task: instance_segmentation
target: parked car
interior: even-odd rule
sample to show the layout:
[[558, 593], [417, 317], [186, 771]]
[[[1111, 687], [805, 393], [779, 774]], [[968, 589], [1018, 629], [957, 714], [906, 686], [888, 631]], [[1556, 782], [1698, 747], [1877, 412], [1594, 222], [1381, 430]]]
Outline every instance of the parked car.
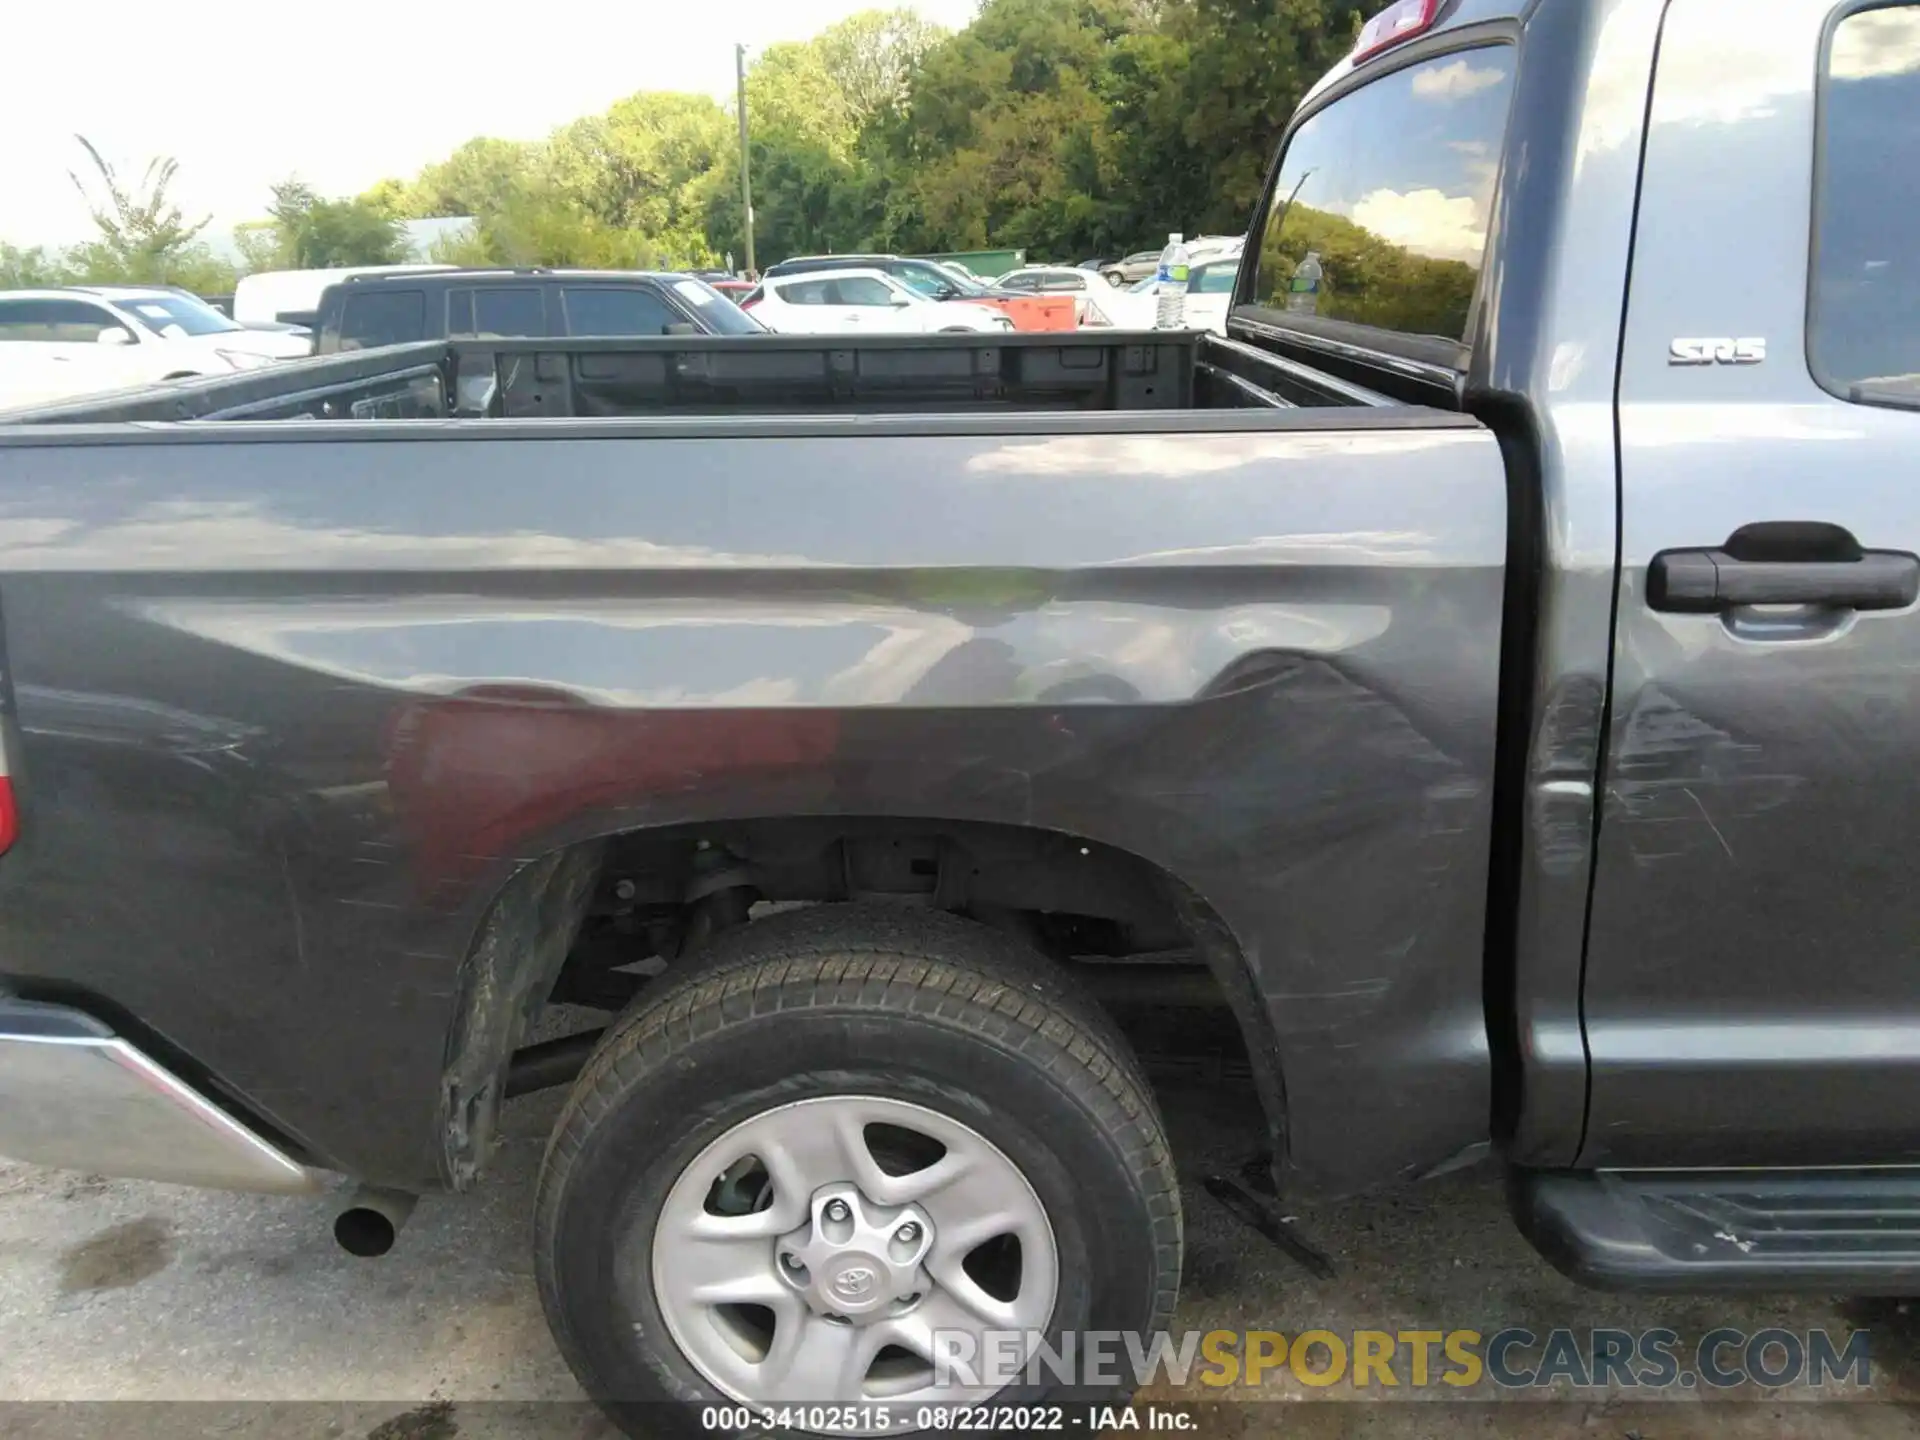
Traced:
[[1240, 255], [1237, 249], [1223, 257], [1199, 262], [1191, 266], [1183, 300], [1181, 328], [1210, 330], [1222, 336], [1226, 334], [1226, 320], [1240, 266]]
[[765, 278], [848, 269], [873, 270], [884, 272], [926, 298], [938, 301], [960, 300], [992, 306], [1008, 316], [1017, 330], [1032, 332], [1072, 330], [1077, 321], [1073, 305], [1051, 297], [1040, 297], [977, 280], [957, 264], [895, 255], [842, 255], [792, 258], [768, 268]]
[[1101, 274], [1113, 288], [1121, 288], [1152, 276], [1156, 273], [1161, 250], [1135, 252], [1102, 268]]
[[[1226, 317], [1239, 267], [1242, 241], [1234, 240], [1201, 247], [1202, 258], [1193, 261], [1183, 292], [1182, 318], [1178, 329], [1208, 329], [1225, 336]], [[1162, 285], [1155, 274], [1121, 289], [1096, 285], [1086, 299], [1089, 312], [1100, 317], [1088, 323], [1105, 324], [1124, 329], [1151, 329], [1159, 326], [1159, 301]]]
[[803, 273], [812, 274], [835, 270], [876, 270], [881, 271], [910, 286], [923, 295], [935, 299], [955, 298], [961, 278], [934, 261], [888, 254], [846, 254], [791, 257], [766, 268], [762, 276], [763, 281]]
[[1106, 325], [1121, 329], [1146, 330], [1156, 328], [1158, 284], [1156, 276], [1151, 276], [1122, 288], [1102, 284], [1089, 291], [1086, 303], [1093, 318], [1089, 323]]
[[688, 334], [760, 334], [765, 328], [705, 280], [682, 274], [619, 271], [523, 270], [465, 270], [448, 268], [427, 272], [383, 273], [352, 276], [326, 289], [318, 307], [319, 353], [442, 338], [545, 336], [614, 336]]
[[1113, 323], [1107, 308], [1101, 304], [1101, 292], [1112, 293], [1111, 287], [1103, 283], [1097, 274], [1081, 269], [1062, 266], [1028, 266], [999, 277], [997, 284], [1005, 291], [1072, 297], [1076, 325], [1109, 325]]
[[1036, 293], [1060, 293], [1085, 294], [1098, 284], [1098, 277], [1083, 269], [1061, 266], [1027, 266], [998, 277], [996, 283], [1000, 289]]
[[1013, 321], [995, 307], [963, 301], [932, 300], [889, 274], [876, 269], [839, 268], [820, 272], [786, 272], [769, 278], [743, 304], [756, 320], [782, 334], [865, 333], [913, 334], [1012, 331]]
[[[85, 1171], [313, 1194], [326, 1171], [363, 1181], [335, 1231], [358, 1254], [389, 1247], [415, 1195], [480, 1183], [508, 1096], [569, 1081], [532, 1205], [537, 1288], [568, 1364], [630, 1435], [763, 1432], [829, 1403], [861, 1431], [941, 1430], [1065, 1412], [1058, 1361], [1080, 1335], [1138, 1334], [1170, 1324], [1182, 1272], [1183, 1182], [1140, 1049], [1263, 1122], [1271, 1153], [1208, 1178], [1292, 1256], [1315, 1255], [1295, 1200], [1499, 1165], [1521, 1230], [1554, 1266], [1608, 1286], [1911, 1296], [1920, 1286], [1920, 894], [1907, 863], [1920, 799], [1920, 253], [1912, 176], [1920, 165], [1920, 3], [1640, 1], [1402, 0], [1299, 105], [1259, 198], [1225, 339], [1212, 334], [533, 338], [352, 353], [30, 414], [1, 432], [0, 1153]], [[602, 1009], [604, 1030], [537, 1043], [563, 1001]], [[936, 1357], [983, 1367], [937, 1386]]]
[[165, 286], [76, 286], [34, 290], [0, 291], [0, 408], [184, 378], [228, 373], [310, 353], [312, 343], [303, 335], [252, 332], [188, 292]]
[[[1163, 247], [1159, 249], [1137, 252], [1102, 268], [1101, 272], [1113, 288], [1122, 288], [1156, 276]], [[1191, 264], [1219, 256], [1244, 244], [1244, 236], [1195, 236], [1184, 241]]]

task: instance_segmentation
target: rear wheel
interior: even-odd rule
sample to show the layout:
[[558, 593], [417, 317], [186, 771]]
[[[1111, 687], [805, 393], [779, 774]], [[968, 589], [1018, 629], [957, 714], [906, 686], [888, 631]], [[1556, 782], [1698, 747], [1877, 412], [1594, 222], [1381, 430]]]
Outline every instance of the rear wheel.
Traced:
[[1127, 283], [1123, 272], [1116, 270], [1103, 272], [1104, 277], [1110, 285], [1116, 288], [1121, 288]]
[[[1089, 1394], [1022, 1360], [1043, 1336], [1057, 1353], [1063, 1330], [1156, 1330], [1168, 1322], [1178, 1281], [1182, 1218], [1170, 1157], [1147, 1090], [1105, 1017], [1010, 937], [948, 916], [828, 906], [771, 918], [721, 937], [708, 964], [621, 1022], [577, 1084], [552, 1140], [540, 1188], [537, 1255], [542, 1296], [559, 1344], [584, 1385], [632, 1434], [711, 1430], [712, 1407], [840, 1406], [889, 1409], [896, 1434], [931, 1407], [982, 1402], [1024, 1404]], [[985, 1362], [993, 1330], [1016, 1334], [1000, 1371]]]

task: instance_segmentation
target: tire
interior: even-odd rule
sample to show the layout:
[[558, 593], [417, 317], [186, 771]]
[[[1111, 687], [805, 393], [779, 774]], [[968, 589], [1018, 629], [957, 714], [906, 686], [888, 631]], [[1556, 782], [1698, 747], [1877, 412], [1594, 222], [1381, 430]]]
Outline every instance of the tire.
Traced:
[[[771, 1401], [721, 1381], [737, 1372], [711, 1335], [744, 1313], [766, 1332], [758, 1369], [773, 1369], [780, 1337], [853, 1333], [874, 1345], [901, 1326], [933, 1333], [968, 1293], [958, 1246], [943, 1255], [941, 1237], [960, 1231], [938, 1204], [998, 1184], [1009, 1166], [1026, 1188], [994, 1189], [1024, 1226], [1008, 1308], [1046, 1304], [1045, 1319], [1009, 1327], [1043, 1333], [1057, 1354], [1063, 1331], [1157, 1331], [1169, 1323], [1179, 1283], [1183, 1213], [1171, 1158], [1149, 1090], [1107, 1015], [1014, 937], [944, 914], [829, 904], [775, 916], [721, 935], [702, 965], [620, 1020], [574, 1086], [547, 1150], [536, 1207], [536, 1261], [541, 1297], [558, 1345], [584, 1387], [630, 1435], [711, 1434], [728, 1408], [810, 1400], [777, 1387]], [[762, 1213], [780, 1248], [802, 1233], [811, 1268], [766, 1266], [774, 1282], [808, 1276], [802, 1300], [700, 1311], [677, 1275], [699, 1256], [721, 1184], [747, 1161], [712, 1170], [744, 1144], [771, 1154], [822, 1154], [786, 1137], [834, 1114], [849, 1115], [870, 1157], [877, 1123], [936, 1136], [961, 1177], [923, 1197], [925, 1210], [890, 1212], [868, 1192], [930, 1184], [935, 1162], [920, 1157], [846, 1189], [858, 1224], [926, 1231], [926, 1263], [868, 1318], [821, 1314], [831, 1287], [874, 1287], [874, 1270], [822, 1249], [836, 1205], [767, 1161], [755, 1203], [717, 1223], [753, 1227]], [[984, 1388], [952, 1398], [1019, 1405], [1117, 1400], [1126, 1390], [1066, 1384], [1043, 1367], [996, 1392]], [[888, 1404], [888, 1398], [855, 1399], [875, 1374], [852, 1357], [853, 1388], [817, 1396], [821, 1402]], [[910, 1343], [876, 1361], [930, 1379], [923, 1352]], [[893, 1407], [906, 1422], [942, 1395]], [[824, 1373], [789, 1363], [789, 1375]]]
[[1116, 270], [1103, 272], [1104, 277], [1112, 288], [1123, 288], [1127, 282], [1123, 272]]

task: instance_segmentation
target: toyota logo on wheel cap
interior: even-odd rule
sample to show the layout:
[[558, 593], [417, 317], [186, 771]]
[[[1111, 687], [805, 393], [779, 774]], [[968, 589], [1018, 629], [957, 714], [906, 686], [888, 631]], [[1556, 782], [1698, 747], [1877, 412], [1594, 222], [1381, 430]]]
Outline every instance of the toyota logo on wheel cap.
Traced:
[[849, 1301], [858, 1301], [868, 1298], [872, 1293], [879, 1277], [875, 1269], [861, 1265], [844, 1268], [831, 1280], [831, 1288], [835, 1295]]

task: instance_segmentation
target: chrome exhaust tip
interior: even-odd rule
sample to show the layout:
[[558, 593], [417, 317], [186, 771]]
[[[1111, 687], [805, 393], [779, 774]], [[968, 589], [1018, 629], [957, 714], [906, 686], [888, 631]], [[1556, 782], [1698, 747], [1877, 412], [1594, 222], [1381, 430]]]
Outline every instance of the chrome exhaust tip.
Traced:
[[349, 1253], [360, 1258], [373, 1258], [385, 1255], [393, 1248], [399, 1231], [411, 1215], [418, 1197], [412, 1193], [363, 1185], [355, 1191], [348, 1204], [336, 1217], [333, 1229], [336, 1242]]

